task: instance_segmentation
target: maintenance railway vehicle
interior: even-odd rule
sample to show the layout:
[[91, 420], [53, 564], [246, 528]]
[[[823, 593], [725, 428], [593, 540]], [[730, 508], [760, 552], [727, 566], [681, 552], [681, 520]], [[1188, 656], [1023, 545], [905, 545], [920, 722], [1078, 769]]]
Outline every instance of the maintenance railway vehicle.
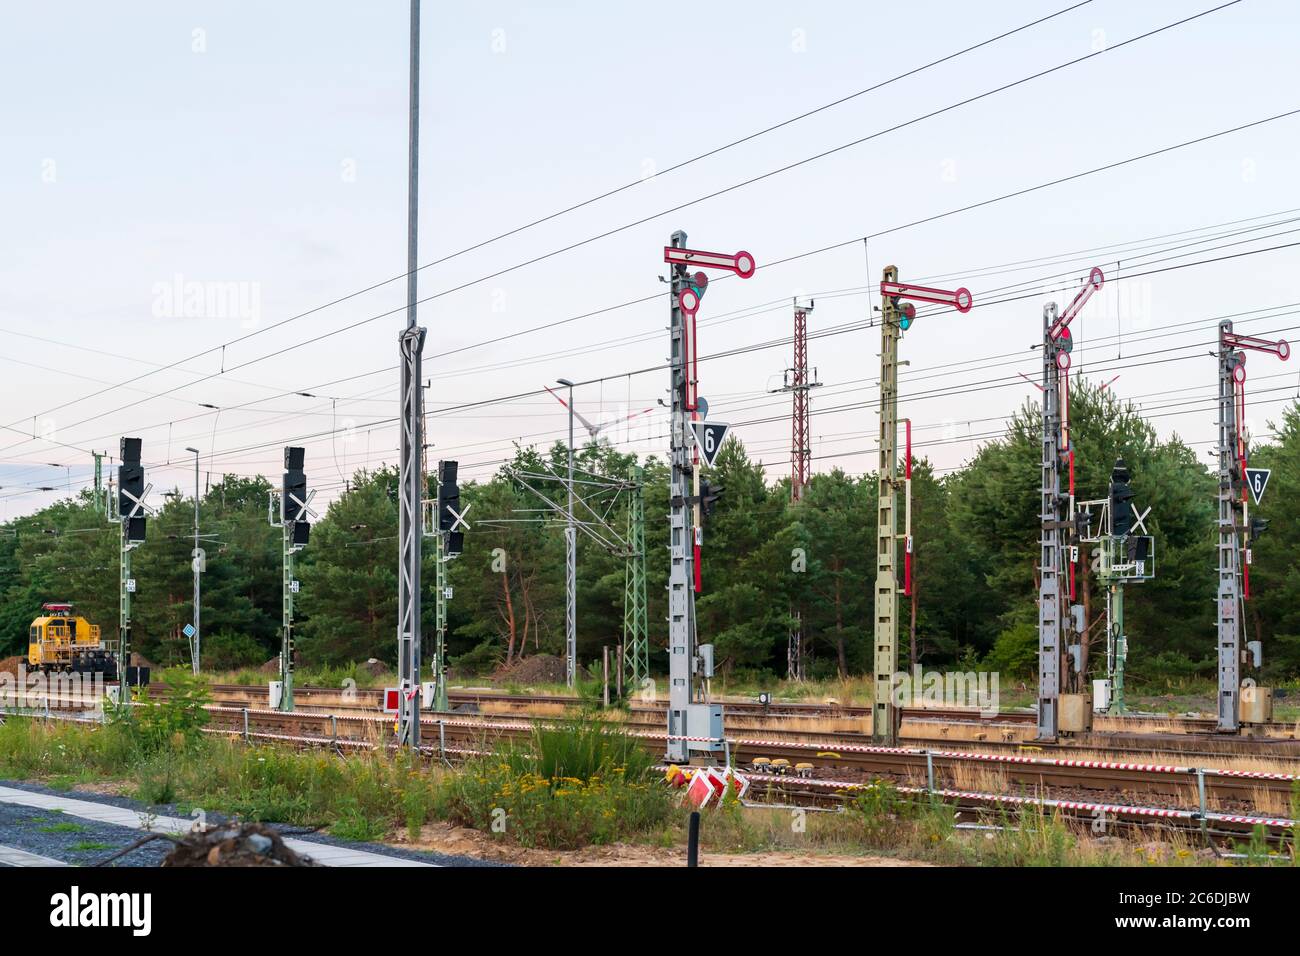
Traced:
[[102, 640], [100, 628], [74, 612], [73, 604], [52, 602], [42, 605], [43, 614], [32, 621], [29, 634], [28, 666], [43, 673], [57, 672], [103, 674], [105, 680], [117, 679], [118, 664], [116, 655]]

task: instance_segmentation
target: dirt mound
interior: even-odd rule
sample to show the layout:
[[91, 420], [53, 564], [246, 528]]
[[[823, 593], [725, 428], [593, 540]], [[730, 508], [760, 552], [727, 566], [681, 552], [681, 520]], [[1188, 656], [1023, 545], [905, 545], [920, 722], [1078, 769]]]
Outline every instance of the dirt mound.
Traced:
[[165, 867], [232, 867], [319, 866], [315, 861], [290, 849], [276, 832], [260, 824], [230, 824], [211, 828], [199, 833], [193, 833], [178, 841], [161, 865]]
[[278, 675], [280, 668], [280, 657], [277, 655], [266, 662], [258, 668], [259, 672], [266, 674], [273, 674]]
[[6, 672], [18, 677], [18, 669], [20, 665], [25, 665], [27, 659], [22, 656], [13, 656], [0, 660], [0, 673]]
[[375, 658], [370, 658], [363, 664], [358, 667], [358, 670], [363, 671], [373, 676], [380, 676], [390, 672], [389, 666]]
[[517, 661], [508, 667], [499, 667], [491, 677], [497, 682], [514, 682], [523, 684], [564, 683], [567, 677], [565, 660], [557, 656], [545, 654], [538, 654]]

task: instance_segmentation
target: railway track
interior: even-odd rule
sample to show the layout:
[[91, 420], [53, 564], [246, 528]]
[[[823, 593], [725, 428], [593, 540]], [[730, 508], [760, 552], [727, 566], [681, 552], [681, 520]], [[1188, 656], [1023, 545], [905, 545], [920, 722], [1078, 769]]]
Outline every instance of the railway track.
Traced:
[[[979, 773], [1000, 778], [1009, 788], [1077, 792], [1138, 794], [1178, 800], [1204, 791], [1206, 807], [1234, 808], [1265, 801], [1285, 807], [1300, 774], [1222, 769], [1201, 765], [1082, 760], [1065, 757], [907, 747], [883, 747], [832, 740], [806, 741], [767, 735], [729, 739], [729, 756], [738, 764], [752, 764], [756, 760], [783, 760], [794, 766], [807, 763], [815, 776], [847, 772], [860, 783], [879, 777], [908, 782], [920, 780], [935, 788], [943, 781], [958, 784]], [[266, 729], [279, 736], [330, 744], [344, 742], [383, 746], [393, 742], [390, 717], [276, 711], [213, 705], [211, 730], [247, 735], [251, 740]], [[527, 738], [538, 722], [452, 715], [423, 717], [421, 735], [431, 749], [489, 751], [495, 742]], [[667, 736], [661, 731], [627, 730], [661, 753]]]
[[[1142, 759], [1187, 762], [1252, 756], [1271, 761], [1300, 761], [1300, 739], [1224, 737], [1213, 733], [1214, 719], [1181, 718], [1175, 722], [1160, 720], [1156, 726], [1175, 726], [1178, 733], [1152, 733], [1126, 729], [1150, 725], [1150, 718], [1106, 718], [1108, 725], [1119, 728], [1044, 744], [1031, 739], [1037, 716], [1030, 712], [1011, 711], [990, 715], [954, 708], [906, 708], [902, 714], [902, 743], [921, 748], [976, 749], [997, 753], [1063, 753], [1083, 751], [1116, 754], [1140, 754]], [[834, 745], [871, 743], [869, 707], [791, 702], [775, 705], [729, 701], [727, 726], [729, 734]], [[516, 695], [488, 689], [456, 689], [451, 692], [452, 711], [527, 717], [559, 716], [571, 712], [578, 699], [564, 695]], [[380, 690], [356, 691], [344, 702], [342, 690], [305, 687], [295, 693], [295, 702], [301, 711], [375, 716], [381, 705]], [[625, 729], [652, 733], [663, 728], [667, 717], [663, 704], [636, 701], [624, 712], [610, 715]], [[260, 687], [215, 684], [212, 691], [219, 702], [255, 707], [265, 700]]]
[[[763, 704], [750, 700], [723, 700], [728, 717], [836, 719], [869, 723], [873, 714], [870, 706], [838, 703], [785, 701]], [[513, 694], [489, 689], [454, 688], [448, 692], [453, 712], [476, 708], [481, 712], [503, 712], [534, 713], [548, 708], [569, 709], [584, 703], [572, 695], [546, 694]], [[1036, 715], [1031, 711], [1000, 711], [992, 715], [965, 708], [902, 707], [900, 716], [905, 730], [908, 722], [938, 722], [985, 727], [1002, 724], [1022, 728], [1036, 725]], [[375, 713], [382, 707], [382, 690], [303, 687], [295, 689], [295, 707], [305, 710], [324, 708]], [[1140, 726], [1152, 723], [1172, 726], [1176, 733], [1207, 734], [1215, 730], [1214, 718], [1135, 715], [1097, 718], [1101, 727], [1118, 732], [1130, 725]], [[250, 707], [268, 699], [260, 686], [217, 684], [210, 687], [214, 700], [221, 703], [240, 702]], [[649, 716], [661, 725], [665, 720], [666, 703], [636, 700], [629, 705], [629, 713], [636, 717]], [[155, 685], [155, 691], [166, 692], [165, 685]]]
[[[841, 746], [785, 740], [739, 738], [729, 741], [728, 759], [739, 767], [750, 767], [754, 781], [775, 792], [803, 794], [814, 804], [842, 803], [861, 791], [886, 780], [904, 793], [929, 794], [952, 804], [959, 812], [984, 813], [1036, 806], [1080, 818], [1086, 813], [1129, 825], [1152, 824], [1244, 837], [1258, 826], [1277, 839], [1292, 831], [1297, 824], [1282, 813], [1248, 812], [1261, 800], [1286, 807], [1300, 774], [1225, 770], [1191, 765], [1133, 763], [901, 747]], [[348, 751], [396, 748], [388, 716], [274, 711], [256, 708], [210, 705], [212, 720], [206, 732], [245, 740]], [[498, 742], [526, 740], [539, 722], [458, 715], [422, 718], [423, 751], [431, 757], [462, 758], [490, 752]], [[661, 732], [629, 731], [650, 749], [662, 754], [667, 736]], [[768, 769], [783, 762], [791, 769], [784, 773], [769, 773]], [[988, 789], [989, 783], [1002, 787], [999, 793]]]

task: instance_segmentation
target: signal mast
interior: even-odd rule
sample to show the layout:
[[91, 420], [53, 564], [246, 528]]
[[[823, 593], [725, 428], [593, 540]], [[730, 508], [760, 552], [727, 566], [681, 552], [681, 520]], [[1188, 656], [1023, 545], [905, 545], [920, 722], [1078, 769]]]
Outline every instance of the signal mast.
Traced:
[[[698, 456], [701, 451], [710, 466], [729, 427], [722, 423], [703, 421], [708, 405], [698, 392], [698, 340], [696, 336], [696, 315], [708, 283], [706, 272], [689, 272], [691, 266], [723, 270], [748, 280], [756, 272], [755, 258], [743, 250], [732, 255], [685, 249], [686, 232], [673, 232], [670, 245], [664, 247], [664, 262], [669, 264], [671, 360], [670, 385], [670, 514], [668, 605], [669, 633], [669, 693], [666, 759], [685, 762], [694, 750], [713, 754], [723, 750], [723, 706], [707, 701], [706, 687], [713, 670], [712, 645], [697, 645], [695, 593], [699, 589], [700, 575], [701, 518], [721, 489], [701, 488]], [[692, 433], [696, 436], [694, 450], [690, 444]]]
[[[1267, 481], [1267, 472], [1261, 478], [1248, 473], [1245, 429], [1245, 349], [1275, 355], [1285, 362], [1291, 354], [1286, 340], [1270, 340], [1234, 333], [1231, 320], [1221, 321], [1218, 354], [1218, 549], [1217, 630], [1218, 656], [1218, 732], [1237, 733], [1243, 720], [1243, 703], [1248, 704], [1247, 723], [1263, 723], [1271, 719], [1271, 690], [1249, 684], [1243, 688], [1241, 677], [1242, 656], [1241, 635], [1243, 603], [1249, 596], [1249, 547], [1245, 551], [1246, 561], [1240, 561], [1243, 533], [1252, 541], [1266, 526], [1266, 522], [1248, 520], [1247, 486], [1258, 504]], [[1254, 666], [1261, 664], [1261, 649], [1255, 646]]]
[[[1042, 410], [1041, 508], [1039, 614], [1039, 680], [1037, 732], [1038, 740], [1055, 740], [1060, 729], [1058, 725], [1062, 669], [1063, 597], [1073, 602], [1075, 589], [1074, 568], [1071, 562], [1067, 593], [1062, 594], [1061, 573], [1066, 563], [1064, 550], [1067, 532], [1073, 527], [1074, 484], [1073, 451], [1070, 442], [1068, 422], [1068, 372], [1073, 343], [1068, 326], [1105, 280], [1101, 269], [1093, 267], [1083, 288], [1059, 316], [1056, 302], [1048, 302], [1044, 308]], [[1088, 716], [1082, 695], [1072, 695], [1070, 729], [1081, 729]], [[1061, 494], [1061, 472], [1064, 464], [1068, 470], [1068, 494]]]
[[[896, 739], [898, 713], [893, 697], [898, 651], [897, 496], [900, 489], [911, 488], [897, 479], [898, 411], [898, 342], [916, 319], [916, 307], [910, 300], [951, 306], [963, 314], [972, 309], [973, 299], [969, 290], [962, 288], [952, 291], [898, 282], [898, 267], [891, 265], [884, 269], [879, 289], [882, 297], [879, 433], [879, 483], [877, 572], [875, 584], [873, 737], [879, 742], [891, 743]], [[910, 545], [910, 512], [907, 524]], [[910, 480], [910, 446], [908, 474]]]
[[[1093, 683], [1106, 703], [1097, 707], [1113, 715], [1128, 713], [1125, 695], [1125, 672], [1127, 653], [1127, 636], [1124, 623], [1124, 590], [1127, 583], [1140, 583], [1153, 579], [1155, 570], [1154, 538], [1146, 532], [1144, 522], [1152, 508], [1138, 512], [1132, 502], [1134, 495], [1129, 485], [1130, 474], [1125, 461], [1121, 458], [1115, 461], [1107, 498], [1076, 503], [1075, 528], [1078, 540], [1098, 545], [1099, 561], [1098, 578], [1106, 588], [1107, 642], [1107, 678]], [[1094, 507], [1099, 509], [1099, 524], [1095, 534], [1091, 528]]]

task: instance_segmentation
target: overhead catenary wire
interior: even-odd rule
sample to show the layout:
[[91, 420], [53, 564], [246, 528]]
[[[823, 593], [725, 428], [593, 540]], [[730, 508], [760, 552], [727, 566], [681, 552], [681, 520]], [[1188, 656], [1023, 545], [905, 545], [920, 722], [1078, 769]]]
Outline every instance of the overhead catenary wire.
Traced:
[[[712, 360], [731, 355], [742, 354], [759, 349], [788, 344], [789, 339], [785, 338], [772, 342], [758, 343], [736, 349], [701, 356], [701, 360]], [[1145, 275], [1204, 264], [1235, 256], [1230, 256], [1170, 266], [1141, 273], [1132, 273], [1125, 276], [1126, 279], [1134, 279]], [[869, 326], [870, 323], [848, 323], [845, 327], [813, 333], [810, 338], [822, 337], [831, 334], [839, 334]], [[613, 376], [620, 378], [626, 375], [639, 374], [651, 371], [660, 371], [665, 366], [659, 365], [648, 369], [634, 370]], [[238, 453], [252, 448], [271, 447], [278, 443], [273, 442], [262, 444], [233, 449], [231, 453]], [[1271, 251], [1280, 248], [1288, 248], [1297, 244], [1293, 243], [1286, 245], [1257, 250], [1236, 255], [1247, 255]], [[360, 427], [372, 427], [390, 422], [395, 419], [382, 419], [367, 423]], [[462, 405], [442, 409], [442, 413], [452, 413], [468, 406]], [[540, 389], [530, 393], [516, 393], [516, 398], [520, 395], [540, 395], [544, 390]], [[310, 435], [288, 440], [290, 441], [307, 440], [317, 436]], [[818, 415], [837, 410], [837, 409], [822, 408]], [[855, 406], [846, 406], [845, 409], [865, 406], [861, 404]], [[328, 436], [332, 432], [323, 432], [318, 435]], [[480, 405], [484, 402], [473, 402], [470, 406]], [[577, 384], [590, 384], [596, 380], [590, 382]]]
[[[1212, 342], [1193, 343], [1131, 354], [1128, 358], [1114, 365], [1104, 365], [1095, 371], [1101, 374], [1117, 369], [1166, 364], [1170, 362], [1183, 361], [1200, 357], [1201, 353], [1171, 356], [1166, 353], [1199, 348]], [[943, 387], [909, 394], [904, 397], [911, 402], [969, 394], [974, 392], [1007, 387], [1015, 387], [1021, 384], [1015, 376], [1008, 375], [964, 384], [958, 387]], [[873, 408], [875, 401], [864, 401], [821, 408], [818, 415]], [[784, 420], [783, 416], [778, 415], [770, 418], [748, 420], [737, 422], [737, 426], [760, 424], [770, 421]], [[490, 461], [469, 463], [462, 466], [467, 469], [487, 465], [495, 466], [511, 459], [495, 459]], [[329, 431], [313, 435], [297, 436], [293, 441], [307, 442], [329, 436]], [[1298, 329], [1300, 325], [1271, 330], [1263, 334], [1272, 334]], [[1148, 362], [1134, 361], [1149, 356], [1165, 356]], [[233, 449], [232, 454], [260, 447], [255, 445], [244, 449]], [[1260, 318], [1275, 318], [1275, 315]], [[1154, 335], [1149, 338], [1165, 337]], [[971, 439], [967, 436], [962, 441]], [[365, 463], [369, 463], [369, 455]]]
[[[1219, 137], [1219, 135], [1224, 135], [1250, 127], [1259, 125], [1263, 122], [1269, 122], [1281, 118], [1293, 116], [1300, 111], [1292, 111], [1285, 113], [1277, 114], [1277, 116], [1268, 118], [1268, 120], [1257, 121], [1243, 126], [1234, 127], [1230, 130], [1221, 131], [1221, 133], [1211, 134], [1207, 137], [1203, 137], [1185, 142], [1176, 146], [1163, 148], [1165, 149], [1156, 152], [1168, 152], [1174, 148], [1179, 148], [1188, 144], [1203, 142], [1207, 139]], [[1047, 183], [1042, 183], [1038, 186], [1030, 187], [1030, 190], [1019, 190], [1009, 194], [1005, 194], [999, 198], [988, 200], [984, 200], [984, 202], [976, 204], [976, 206], [987, 206], [988, 203], [995, 202], [999, 199], [1008, 198], [1026, 193], [1026, 191], [1031, 191], [1049, 185], [1053, 185], [1054, 182], [1060, 182], [1066, 179], [1076, 178], [1097, 170], [1114, 168], [1115, 165], [1123, 165], [1122, 164], [1111, 164], [1104, 166], [1100, 166], [1094, 170], [1089, 170], [1085, 173], [1074, 174], [1075, 176], [1068, 177]], [[839, 248], [853, 242], [858, 242], [859, 238], [856, 238], [844, 243], [838, 243], [834, 246], [824, 246], [808, 252], [804, 252], [795, 256], [788, 256], [788, 259], [779, 260], [779, 263], [771, 263], [759, 268], [770, 268], [774, 265], [781, 263], [788, 263], [791, 261], [813, 255], [817, 255], [832, 248]], [[89, 421], [101, 418], [105, 415], [113, 414], [113, 412], [125, 410], [125, 408], [139, 405], [139, 402], [132, 402], [128, 405], [105, 412], [77, 422], [70, 426], [70, 428], [75, 427], [78, 425], [85, 424]], [[541, 390], [537, 389], [527, 393], [518, 393], [510, 398], [516, 398], [531, 397], [535, 395], [541, 394]], [[0, 453], [25, 444], [25, 441], [0, 447]], [[660, 298], [665, 293], [657, 293], [651, 297], [647, 297], [640, 299], [633, 299], [632, 303], [641, 302], [647, 299]], [[597, 312], [602, 312], [611, 311], [615, 308], [619, 308], [631, 303], [619, 303], [619, 306], [613, 306], [604, 308]], [[953, 215], [953, 213], [960, 212], [972, 207], [968, 206], [966, 207], [960, 207], [948, 213], [943, 213], [943, 215]], [[883, 233], [877, 233], [873, 235], [876, 235], [892, 232], [896, 232], [897, 228], [905, 228], [905, 226], [898, 226], [888, 230], [883, 230]], [[1156, 155], [1156, 153], [1144, 153], [1139, 157], [1134, 157], [1130, 160], [1126, 160], [1125, 163], [1146, 156]], [[978, 300], [975, 306], [982, 307], [987, 306], [994, 303], [983, 302], [983, 300]], [[587, 382], [580, 382], [580, 384], [592, 384], [596, 381], [604, 381], [607, 377], [603, 377]], [[593, 313], [589, 312], [581, 316], [576, 316], [569, 320], [561, 320], [564, 321], [570, 321], [579, 317], [584, 317], [587, 315], [593, 315]], [[1263, 251], [1271, 251], [1269, 250], [1256, 250], [1243, 255], [1251, 255]], [[1013, 298], [1000, 299], [1000, 302], [1010, 302]], [[1020, 298], [1029, 298], [1038, 293], [1033, 293]], [[619, 375], [610, 377], [623, 377], [624, 373], [619, 373]], [[338, 330], [333, 333], [326, 333], [326, 337], [330, 334], [337, 334]], [[1225, 256], [1225, 259], [1230, 258], [1235, 258], [1235, 256]], [[639, 373], [647, 369], [640, 369], [640, 371], [632, 373]], [[83, 453], [89, 454], [85, 449], [82, 449]], [[363, 375], [370, 375], [370, 373], [363, 373]], [[1129, 279], [1137, 276], [1128, 276]], [[1148, 272], [1143, 274], [1152, 274], [1152, 272]], [[1170, 267], [1173, 268], [1184, 268], [1182, 267]], [[1189, 264], [1184, 264], [1185, 267]], [[268, 356], [263, 357], [268, 359]], [[466, 406], [458, 406], [461, 407], [468, 407]]]

